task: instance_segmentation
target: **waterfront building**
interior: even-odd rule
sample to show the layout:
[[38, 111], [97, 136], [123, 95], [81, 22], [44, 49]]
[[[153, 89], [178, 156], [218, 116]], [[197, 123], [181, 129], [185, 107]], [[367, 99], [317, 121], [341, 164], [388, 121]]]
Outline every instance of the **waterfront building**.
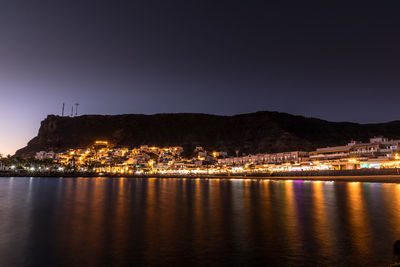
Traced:
[[227, 165], [229, 166], [234, 165], [257, 164], [274, 164], [289, 163], [287, 162], [293, 163], [297, 163], [305, 161], [309, 159], [309, 153], [305, 151], [290, 151], [292, 152], [272, 153], [258, 154], [254, 155], [250, 155], [239, 157], [234, 157], [218, 159], [218, 165]]
[[262, 157], [262, 161], [259, 163], [289, 163], [287, 162], [293, 163], [297, 163], [302, 162], [308, 160], [309, 156], [309, 153], [305, 151], [290, 151], [292, 152], [287, 152], [268, 154], [263, 154]]
[[400, 147], [400, 140], [390, 140], [386, 138], [380, 137], [375, 137], [370, 139], [368, 143], [364, 143], [358, 142], [353, 141], [344, 146], [337, 146], [331, 147], [319, 148], [314, 151], [310, 152], [310, 160], [337, 160], [351, 158], [377, 158], [383, 156], [389, 158], [394, 158], [399, 151]]
[[359, 157], [377, 158], [380, 157], [394, 158], [399, 151], [400, 147], [400, 140], [390, 140], [386, 138], [380, 137], [375, 137], [370, 139], [369, 143], [355, 143], [351, 149], [350, 154]]
[[336, 160], [340, 159], [347, 158], [351, 155], [350, 154], [351, 149], [355, 143], [353, 142], [352, 142], [344, 146], [336, 146], [332, 147], [318, 148], [314, 151], [310, 152], [309, 156], [310, 160], [314, 161], [329, 160]]

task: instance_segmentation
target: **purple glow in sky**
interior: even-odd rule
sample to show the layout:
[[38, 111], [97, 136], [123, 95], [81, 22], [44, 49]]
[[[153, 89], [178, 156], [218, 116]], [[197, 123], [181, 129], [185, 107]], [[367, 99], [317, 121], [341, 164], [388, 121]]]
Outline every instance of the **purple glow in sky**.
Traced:
[[12, 154], [37, 134], [41, 121], [49, 114], [60, 114], [63, 101], [67, 104], [66, 110], [68, 114], [73, 103], [80, 102], [80, 114], [114, 114], [131, 113], [194, 112], [224, 114], [233, 114], [265, 110], [273, 110], [337, 121], [381, 122], [399, 119], [400, 77], [398, 73], [400, 66], [400, 35], [399, 4], [381, 6], [368, 4], [340, 7], [304, 6], [297, 1], [292, 4], [264, 1], [156, 1], [39, 1], [5, 0], [0, 9], [0, 153]]

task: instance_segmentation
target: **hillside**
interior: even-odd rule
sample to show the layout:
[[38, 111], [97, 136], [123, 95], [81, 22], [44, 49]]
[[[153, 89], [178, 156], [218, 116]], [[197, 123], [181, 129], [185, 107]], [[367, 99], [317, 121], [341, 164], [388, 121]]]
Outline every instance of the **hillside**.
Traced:
[[70, 148], [86, 147], [96, 140], [108, 140], [118, 146], [138, 146], [144, 144], [159, 146], [179, 145], [188, 148], [200, 145], [210, 150], [223, 150], [232, 153], [236, 150], [246, 153], [290, 151], [291, 150], [310, 150], [320, 147], [331, 145], [342, 145], [353, 139], [366, 141], [369, 137], [381, 135], [390, 138], [400, 138], [400, 121], [376, 124], [361, 124], [345, 122], [330, 122], [318, 119], [292, 115], [284, 113], [263, 111], [254, 113], [229, 116], [223, 116], [203, 114], [188, 114], [184, 113], [144, 115], [140, 114], [116, 115], [86, 115], [75, 117], [64, 117], [49, 115], [41, 124], [38, 135], [31, 140], [27, 146], [17, 151], [15, 156], [28, 157], [34, 155], [36, 151], [46, 150], [63, 151]]

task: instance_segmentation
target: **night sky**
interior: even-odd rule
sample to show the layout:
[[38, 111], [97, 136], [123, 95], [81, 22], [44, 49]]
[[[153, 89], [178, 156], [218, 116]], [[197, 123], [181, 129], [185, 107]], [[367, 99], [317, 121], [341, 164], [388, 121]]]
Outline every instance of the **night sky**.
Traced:
[[62, 103], [66, 102], [68, 114], [74, 102], [80, 102], [80, 114], [160, 113], [165, 112], [197, 112], [229, 115], [264, 110], [279, 111], [336, 121], [379, 122], [400, 119], [400, 3], [395, 6], [362, 3], [358, 5], [329, 6], [301, 5], [296, 1], [225, 1], [77, 1], [3, 0], [0, 5], [0, 153], [12, 153], [36, 135], [41, 121], [49, 114], [60, 114]]

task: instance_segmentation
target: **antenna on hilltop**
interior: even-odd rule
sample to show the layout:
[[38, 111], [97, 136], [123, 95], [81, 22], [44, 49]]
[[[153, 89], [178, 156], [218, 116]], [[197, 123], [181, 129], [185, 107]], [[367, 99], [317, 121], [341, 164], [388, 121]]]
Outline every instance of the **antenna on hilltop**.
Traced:
[[78, 112], [78, 107], [80, 104], [79, 103], [75, 103], [76, 108], [75, 109], [75, 116], [77, 116]]
[[62, 116], [64, 116], [65, 103], [62, 103]]
[[71, 107], [71, 117], [73, 117], [73, 104]]

